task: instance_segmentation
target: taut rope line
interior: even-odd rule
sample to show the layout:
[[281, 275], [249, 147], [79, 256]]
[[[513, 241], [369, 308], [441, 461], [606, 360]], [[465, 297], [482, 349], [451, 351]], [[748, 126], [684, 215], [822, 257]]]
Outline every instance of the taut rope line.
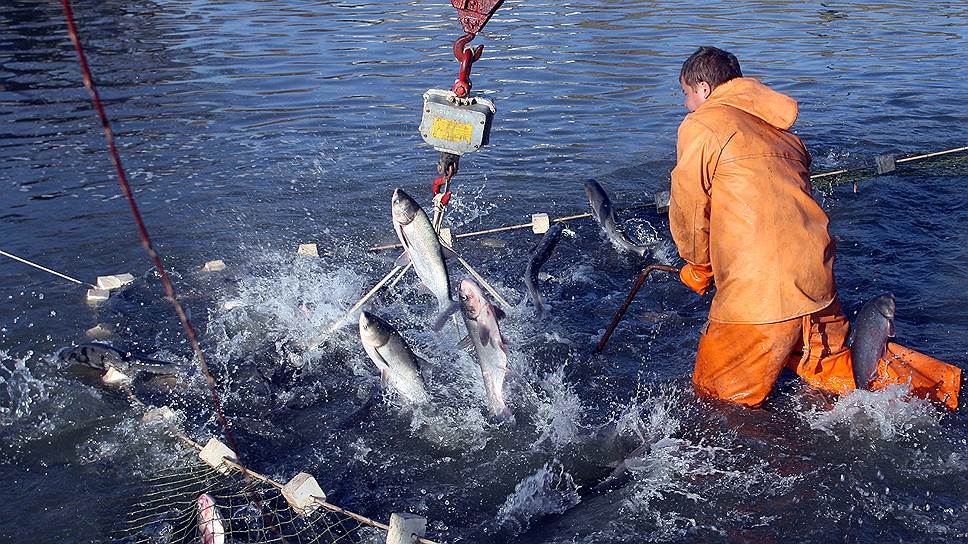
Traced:
[[77, 30], [69, 0], [62, 0], [63, 7], [70, 37], [77, 52], [85, 86], [91, 95], [94, 106], [100, 118], [110, 154], [114, 163], [122, 192], [126, 198], [137, 227], [140, 239], [160, 276], [168, 299], [173, 305], [184, 330], [190, 342], [209, 387], [216, 415], [232, 450], [239, 456], [239, 450], [222, 410], [214, 379], [210, 372], [203, 352], [198, 341], [195, 331], [174, 290], [173, 286], [160, 257], [153, 247], [133, 194], [128, 183], [127, 177], [113, 139], [113, 135], [110, 124], [97, 92]]
[[41, 270], [70, 281], [77, 284], [88, 286], [93, 288], [97, 286], [90, 283], [81, 281], [62, 273], [50, 269], [17, 256], [4, 251], [0, 249], [0, 254], [20, 262]]

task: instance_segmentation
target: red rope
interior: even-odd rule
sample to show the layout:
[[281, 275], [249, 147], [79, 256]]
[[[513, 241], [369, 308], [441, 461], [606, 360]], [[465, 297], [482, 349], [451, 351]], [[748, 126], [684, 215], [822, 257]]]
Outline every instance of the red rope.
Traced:
[[160, 257], [153, 247], [135, 199], [128, 182], [127, 177], [113, 139], [113, 134], [106, 114], [93, 81], [87, 60], [78, 35], [69, 0], [62, 0], [69, 33], [78, 56], [85, 87], [89, 90], [96, 110], [102, 123], [110, 154], [115, 166], [122, 191], [127, 200], [136, 224], [141, 241], [161, 278], [168, 299], [173, 305], [197, 358], [208, 383], [216, 415], [232, 450], [239, 456], [238, 448], [222, 410], [214, 379], [210, 372], [203, 352], [198, 341], [195, 331], [183, 307], [179, 301]]

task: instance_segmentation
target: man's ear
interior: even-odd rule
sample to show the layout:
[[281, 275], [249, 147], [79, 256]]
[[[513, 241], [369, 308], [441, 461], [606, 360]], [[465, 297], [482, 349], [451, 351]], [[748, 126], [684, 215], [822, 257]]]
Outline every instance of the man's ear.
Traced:
[[708, 98], [711, 93], [711, 86], [707, 82], [703, 81], [699, 81], [696, 86], [696, 91], [704, 100]]

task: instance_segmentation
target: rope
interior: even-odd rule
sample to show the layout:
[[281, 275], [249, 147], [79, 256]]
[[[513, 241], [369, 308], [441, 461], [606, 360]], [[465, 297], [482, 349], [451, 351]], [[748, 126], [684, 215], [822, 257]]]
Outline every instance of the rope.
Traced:
[[100, 100], [77, 30], [69, 0], [62, 0], [63, 7], [70, 37], [77, 53], [84, 83], [90, 94], [95, 108], [101, 121], [108, 148], [115, 167], [122, 192], [126, 198], [135, 221], [141, 242], [159, 274], [168, 299], [172, 303], [184, 330], [190, 342], [209, 387], [216, 415], [231, 448], [239, 455], [239, 449], [230, 431], [228, 423], [221, 409], [221, 403], [217, 393], [215, 380], [210, 372], [203, 352], [198, 341], [195, 331], [187, 315], [177, 297], [173, 286], [160, 257], [153, 247], [135, 199], [128, 182], [127, 177], [113, 139], [113, 135], [108, 118]]
[[4, 251], [0, 250], [0, 254], [28, 265], [41, 270], [68, 280], [77, 284], [95, 288], [96, 286], [92, 284], [78, 280], [67, 275], [50, 269]]
[[[389, 532], [389, 525], [345, 509], [328, 502], [321, 498], [314, 496], [311, 498], [313, 503], [331, 512], [343, 515], [363, 524]], [[240, 473], [247, 479], [252, 479], [281, 491], [285, 485], [262, 474], [252, 470], [224, 456], [222, 462]], [[179, 429], [172, 426], [167, 426], [173, 436], [187, 446], [200, 453], [204, 447], [190, 438]], [[149, 407], [140, 400], [126, 384], [120, 388], [132, 404], [143, 412], [147, 412]], [[170, 496], [183, 489], [177, 485], [186, 485], [182, 483], [176, 483], [176, 487], [172, 489], [166, 489], [147, 496], [158, 496], [158, 501], [163, 501]], [[423, 544], [438, 544], [437, 542], [424, 538], [418, 538], [414, 540]]]
[[[454, 239], [459, 239], [532, 228], [534, 222], [529, 222], [486, 229], [453, 235]], [[896, 164], [901, 164], [954, 153], [968, 151], [968, 146], [912, 156], [894, 160]], [[810, 175], [810, 179], [814, 180], [867, 170], [870, 167], [859, 167], [842, 169]], [[587, 212], [550, 219], [552, 223], [557, 223], [589, 218], [593, 215]], [[375, 252], [403, 247], [398, 243], [371, 246], [368, 251]], [[654, 207], [655, 203], [647, 203], [617, 209], [617, 211], [627, 211]]]
[[913, 156], [896, 160], [895, 163], [902, 163], [924, 159], [964, 151], [968, 151], [968, 146], [936, 152]]
[[465, 260], [458, 254], [454, 251], [454, 256], [459, 262], [474, 278], [484, 288], [506, 309], [510, 310], [512, 306], [505, 298], [501, 296], [499, 292], [488, 282]]
[[[456, 239], [479, 236], [489, 234], [523, 229], [532, 228], [533, 222], [524, 223], [464, 233], [453, 235]], [[573, 220], [593, 217], [591, 213], [581, 213], [579, 214], [569, 215], [551, 219], [552, 223], [566, 222]], [[367, 249], [369, 251], [374, 252], [403, 247], [399, 243], [374, 246]], [[653, 203], [635, 205], [618, 209], [616, 211], [628, 211], [656, 207]]]
[[[968, 146], [965, 146], [941, 151], [922, 154], [896, 159], [893, 163], [900, 164], [910, 162], [961, 152], [968, 151]], [[814, 180], [851, 173], [855, 173], [869, 170], [871, 168], [866, 166], [847, 168], [811, 175], [809, 179]]]
[[397, 265], [389, 272], [369, 291], [342, 316], [325, 327], [321, 333], [315, 336], [306, 342], [306, 348], [311, 350], [321, 345], [327, 336], [342, 326], [347, 318], [357, 310], [378, 292], [382, 287], [387, 284], [395, 273], [402, 271], [406, 271], [407, 268]]

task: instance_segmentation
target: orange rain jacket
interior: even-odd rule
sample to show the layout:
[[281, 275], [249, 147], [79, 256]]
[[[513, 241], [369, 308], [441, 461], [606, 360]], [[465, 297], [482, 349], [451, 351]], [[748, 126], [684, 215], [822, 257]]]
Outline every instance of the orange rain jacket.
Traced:
[[678, 130], [677, 164], [673, 172], [669, 215], [671, 233], [682, 257], [694, 265], [711, 266], [717, 288], [708, 317], [715, 322], [753, 324], [776, 323], [810, 314], [829, 306], [837, 295], [832, 269], [836, 245], [827, 230], [829, 219], [812, 195], [809, 176], [810, 156], [800, 139], [788, 131], [799, 113], [796, 101], [750, 78], [736, 78], [718, 86], [701, 106], [685, 117]]

